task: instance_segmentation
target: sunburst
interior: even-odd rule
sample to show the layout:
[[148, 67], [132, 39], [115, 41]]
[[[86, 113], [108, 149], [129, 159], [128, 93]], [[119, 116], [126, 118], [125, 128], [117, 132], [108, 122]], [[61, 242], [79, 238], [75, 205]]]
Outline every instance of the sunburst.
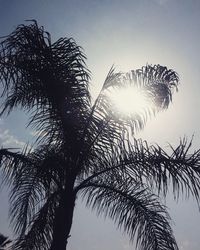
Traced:
[[152, 104], [149, 99], [145, 91], [140, 88], [136, 87], [128, 86], [130, 87], [123, 88], [113, 89], [109, 91], [109, 98], [113, 107], [112, 108], [116, 111], [123, 115], [132, 115], [137, 114], [142, 112], [146, 109]]

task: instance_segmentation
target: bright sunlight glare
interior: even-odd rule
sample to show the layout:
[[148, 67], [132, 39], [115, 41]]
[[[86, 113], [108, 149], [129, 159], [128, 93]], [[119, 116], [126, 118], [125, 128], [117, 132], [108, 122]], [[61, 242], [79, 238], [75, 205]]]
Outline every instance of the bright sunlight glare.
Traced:
[[149, 107], [150, 104], [151, 106], [150, 102], [144, 92], [137, 87], [125, 87], [127, 88], [114, 89], [109, 93], [109, 97], [112, 103], [114, 109], [119, 112], [123, 115], [133, 115], [142, 112]]

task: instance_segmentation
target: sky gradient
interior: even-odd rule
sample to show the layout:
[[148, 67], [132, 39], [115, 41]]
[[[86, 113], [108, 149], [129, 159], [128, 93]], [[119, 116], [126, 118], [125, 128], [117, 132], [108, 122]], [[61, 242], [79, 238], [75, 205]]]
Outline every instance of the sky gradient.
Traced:
[[[25, 20], [35, 19], [51, 33], [53, 41], [63, 36], [73, 37], [79, 45], [83, 47], [88, 60], [87, 64], [92, 74], [91, 85], [91, 92], [95, 98], [110, 68], [114, 63], [117, 70], [126, 71], [139, 68], [147, 63], [164, 65], [177, 71], [180, 77], [179, 92], [174, 94], [173, 103], [167, 111], [160, 114], [149, 122], [144, 130], [136, 136], [146, 139], [151, 143], [157, 143], [167, 148], [168, 144], [177, 145], [181, 137], [187, 135], [190, 139], [194, 133], [193, 149], [200, 148], [200, 121], [199, 114], [200, 100], [199, 96], [200, 90], [200, 67], [199, 63], [200, 53], [200, 0], [194, 0], [102, 0], [36, 0], [32, 1], [22, 0], [0, 0], [0, 36], [4, 36], [12, 32], [17, 25], [25, 22]], [[83, 204], [78, 201], [68, 250], [130, 250], [135, 248], [128, 243], [128, 238], [117, 231], [111, 221], [96, 217], [95, 213], [85, 209]], [[172, 198], [168, 197], [167, 205], [171, 216], [174, 222], [173, 228], [181, 250], [199, 250], [200, 240], [199, 236], [200, 226], [200, 215], [196, 203], [191, 199], [186, 202], [182, 197], [177, 205]], [[24, 130], [26, 122], [26, 116], [21, 112], [17, 112], [8, 117], [0, 120], [0, 145], [19, 147], [23, 146], [24, 142], [30, 141], [34, 131]], [[5, 189], [0, 195], [0, 232], [11, 235], [8, 227], [7, 214], [7, 193]]]

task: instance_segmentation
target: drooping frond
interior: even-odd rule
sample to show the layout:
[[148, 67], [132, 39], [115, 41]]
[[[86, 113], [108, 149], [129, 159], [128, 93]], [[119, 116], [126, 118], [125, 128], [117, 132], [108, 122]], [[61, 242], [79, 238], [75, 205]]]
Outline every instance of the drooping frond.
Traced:
[[33, 219], [44, 202], [51, 194], [51, 193], [62, 189], [64, 174], [66, 170], [63, 166], [63, 155], [58, 152], [52, 147], [41, 146], [36, 150], [32, 152], [24, 152], [24, 154], [11, 152], [6, 149], [0, 149], [1, 161], [1, 170], [4, 183], [11, 185], [10, 198], [11, 205], [10, 214], [10, 219], [15, 232], [19, 235], [24, 235], [27, 231], [30, 224], [32, 223]]
[[21, 154], [7, 151], [6, 152], [3, 148], [0, 152], [2, 157], [1, 164], [1, 171], [3, 175], [3, 181], [11, 185], [10, 200], [12, 205], [10, 211], [10, 217], [11, 221], [14, 225], [14, 229], [16, 233], [20, 234], [24, 234], [27, 228], [27, 226], [31, 219], [34, 213], [36, 208], [36, 204], [39, 203], [44, 196], [43, 191], [44, 189], [41, 184], [38, 180], [40, 178], [37, 174], [37, 169], [33, 162], [31, 158]]
[[5, 148], [1, 148], [0, 151], [0, 163], [1, 177], [2, 177], [1, 181], [3, 185], [5, 185], [12, 186], [14, 181], [19, 174], [21, 166], [24, 165], [29, 164], [31, 165], [32, 163], [28, 157], [26, 155], [26, 148], [25, 151], [22, 153], [13, 151], [16, 149]]
[[144, 183], [150, 187], [159, 194], [166, 196], [171, 186], [175, 199], [178, 199], [180, 194], [184, 194], [187, 198], [190, 194], [195, 197], [199, 205], [200, 203], [200, 152], [199, 150], [193, 153], [188, 152], [191, 146], [191, 143], [187, 143], [186, 139], [182, 140], [177, 148], [171, 147], [172, 153], [164, 151], [160, 146], [149, 146], [146, 141], [138, 140], [135, 139], [133, 144], [132, 144], [124, 139], [115, 145], [111, 142], [110, 150], [105, 151], [103, 155], [102, 152], [96, 152], [87, 159], [86, 164], [88, 167], [88, 173], [83, 177], [77, 185], [77, 189], [88, 182], [99, 177], [100, 178], [112, 178], [112, 175], [118, 173], [122, 177], [121, 182], [130, 181]]
[[62, 38], [52, 44], [50, 34], [44, 31], [43, 27], [38, 27], [37, 22], [34, 22], [28, 26], [22, 25], [18, 26], [17, 29], [1, 42], [0, 47], [0, 80], [4, 87], [2, 95], [5, 101], [2, 107], [2, 113], [10, 113], [16, 106], [32, 112], [32, 116], [30, 119], [30, 125], [35, 126], [37, 130], [42, 131], [45, 135], [45, 140], [61, 143], [64, 138], [70, 140], [72, 135], [76, 135], [74, 131], [81, 131], [90, 106], [90, 97], [88, 87], [89, 74], [85, 66], [85, 57], [80, 47], [76, 45], [74, 39]]
[[114, 177], [114, 180], [110, 179], [102, 179], [98, 181], [92, 181], [83, 187], [83, 195], [87, 197], [86, 204], [93, 209], [97, 210], [97, 214], [102, 214], [106, 217], [110, 217], [116, 224], [130, 236], [132, 241], [136, 235], [138, 249], [145, 250], [178, 250], [171, 228], [168, 221], [170, 219], [165, 207], [160, 204], [156, 196], [152, 195], [148, 190], [141, 186], [136, 184], [134, 185], [127, 183], [118, 183]]
[[124, 164], [128, 163], [133, 170], [137, 169], [141, 174], [141, 176], [152, 188], [157, 189], [158, 193], [161, 193], [165, 195], [168, 193], [170, 185], [173, 187], [174, 198], [178, 199], [180, 193], [186, 195], [186, 197], [190, 195], [194, 196], [199, 204], [200, 202], [200, 152], [199, 150], [193, 153], [190, 153], [189, 150], [191, 146], [191, 142], [187, 143], [187, 139], [184, 139], [180, 141], [180, 144], [175, 148], [171, 147], [171, 153], [164, 151], [161, 147], [157, 146], [150, 146], [145, 142], [140, 141], [142, 140], [136, 140], [132, 147], [132, 151], [129, 155], [127, 159], [125, 159]]
[[56, 206], [58, 197], [58, 193], [54, 193], [49, 197], [41, 208], [34, 216], [32, 221], [29, 226], [27, 234], [21, 235], [14, 243], [12, 247], [16, 250], [42, 250], [40, 249], [48, 250], [50, 247], [52, 239], [53, 226], [54, 216], [56, 210]]
[[[100, 214], [111, 217], [117, 223], [119, 227], [125, 230], [130, 236], [132, 240], [137, 232], [137, 241], [139, 249], [143, 250], [164, 249], [178, 249], [174, 239], [169, 225], [165, 217], [166, 213], [165, 209], [147, 189], [155, 191], [159, 194], [166, 196], [171, 186], [175, 200], [179, 198], [180, 193], [194, 196], [199, 204], [200, 200], [199, 194], [200, 192], [200, 154], [199, 150], [190, 155], [191, 142], [187, 143], [186, 139], [182, 140], [177, 148], [172, 148], [172, 154], [166, 152], [158, 146], [150, 146], [144, 141], [135, 139], [133, 144], [123, 138], [117, 142], [111, 142], [110, 147], [106, 146], [111, 151], [97, 152], [91, 154], [85, 163], [88, 167], [85, 175], [81, 175], [75, 188], [76, 193], [82, 191], [87, 198], [87, 204], [96, 210]], [[151, 216], [151, 212], [156, 225], [152, 225], [156, 232], [154, 235], [152, 228], [147, 226], [149, 223], [145, 219], [149, 218], [145, 213]], [[159, 242], [159, 247], [156, 243]], [[156, 240], [156, 233], [158, 238]], [[150, 219], [153, 224], [154, 222]]]

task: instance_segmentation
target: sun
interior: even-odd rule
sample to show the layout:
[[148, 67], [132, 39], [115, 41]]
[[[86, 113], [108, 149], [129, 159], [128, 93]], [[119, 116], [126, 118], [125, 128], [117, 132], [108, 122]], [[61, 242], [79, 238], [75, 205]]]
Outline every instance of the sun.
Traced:
[[147, 96], [144, 91], [141, 90], [141, 88], [129, 86], [129, 87], [124, 88], [112, 89], [109, 93], [109, 98], [113, 107], [112, 108], [116, 111], [123, 115], [132, 115], [141, 113], [151, 105], [150, 101], [149, 101]]

